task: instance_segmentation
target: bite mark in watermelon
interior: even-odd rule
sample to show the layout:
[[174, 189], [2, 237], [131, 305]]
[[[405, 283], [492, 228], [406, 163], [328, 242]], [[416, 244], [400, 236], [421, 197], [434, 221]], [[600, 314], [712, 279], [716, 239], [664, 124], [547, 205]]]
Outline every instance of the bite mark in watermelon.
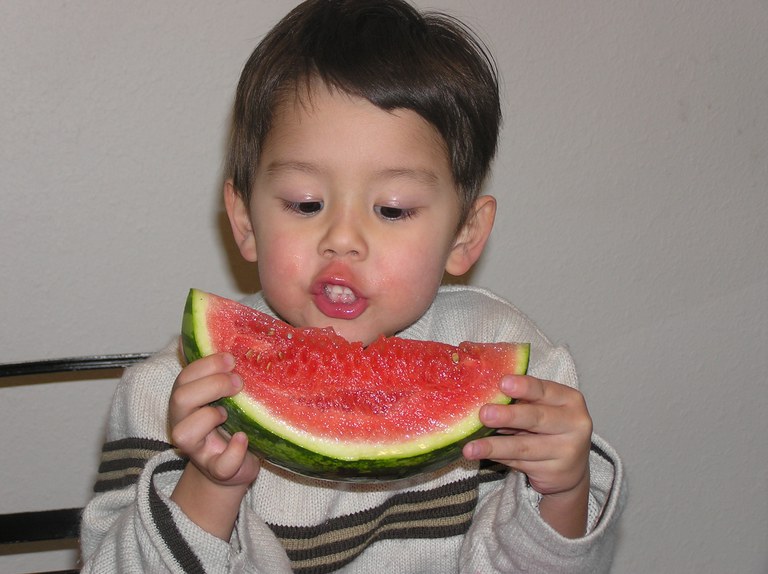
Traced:
[[182, 328], [183, 353], [188, 362], [223, 350], [236, 356], [235, 371], [245, 383], [242, 392], [218, 401], [228, 412], [223, 428], [230, 433], [245, 431], [252, 451], [274, 464], [303, 475], [330, 480], [355, 481], [393, 480], [437, 469], [459, 458], [463, 444], [493, 432], [481, 424], [477, 415], [481, 406], [488, 403], [507, 404], [511, 399], [499, 390], [499, 381], [504, 374], [526, 374], [530, 350], [528, 343], [463, 343], [455, 345], [382, 336], [366, 348], [358, 342], [349, 342], [330, 329], [296, 328], [235, 301], [192, 288], [187, 299]]

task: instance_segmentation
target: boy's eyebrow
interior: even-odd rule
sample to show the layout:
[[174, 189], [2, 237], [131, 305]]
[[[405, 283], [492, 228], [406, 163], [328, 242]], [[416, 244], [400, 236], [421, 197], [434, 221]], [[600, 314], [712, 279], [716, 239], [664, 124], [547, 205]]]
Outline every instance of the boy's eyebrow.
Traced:
[[297, 171], [312, 174], [320, 173], [321, 170], [315, 165], [309, 162], [293, 161], [277, 161], [269, 164], [266, 169], [266, 173], [270, 175], [275, 175], [282, 172], [293, 171]]
[[385, 179], [401, 179], [399, 178], [410, 179], [430, 186], [434, 186], [438, 183], [439, 179], [435, 172], [426, 168], [392, 168], [380, 170], [377, 174], [378, 178]]
[[[387, 168], [379, 170], [375, 174], [375, 179], [385, 180], [392, 179], [409, 179], [430, 186], [435, 186], [439, 181], [438, 175], [430, 169], [426, 168]], [[295, 171], [310, 174], [318, 174], [322, 173], [322, 169], [313, 163], [298, 161], [277, 161], [269, 164], [266, 168], [266, 173], [273, 176], [285, 172]]]

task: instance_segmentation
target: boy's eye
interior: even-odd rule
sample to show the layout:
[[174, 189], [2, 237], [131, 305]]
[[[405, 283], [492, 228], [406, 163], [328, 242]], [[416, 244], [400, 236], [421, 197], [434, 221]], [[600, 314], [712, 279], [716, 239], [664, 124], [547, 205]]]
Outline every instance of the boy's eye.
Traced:
[[293, 202], [285, 201], [285, 208], [286, 210], [295, 212], [301, 215], [313, 215], [322, 210], [323, 206], [323, 201], [311, 201]]
[[384, 219], [393, 221], [397, 220], [406, 219], [414, 215], [415, 210], [389, 206], [375, 206], [374, 209], [377, 214]]

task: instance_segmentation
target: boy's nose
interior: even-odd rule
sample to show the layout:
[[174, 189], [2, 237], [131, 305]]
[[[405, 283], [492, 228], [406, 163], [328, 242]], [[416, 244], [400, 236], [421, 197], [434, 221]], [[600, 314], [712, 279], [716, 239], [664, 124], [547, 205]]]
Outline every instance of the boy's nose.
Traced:
[[321, 255], [325, 257], [350, 257], [363, 260], [367, 255], [368, 247], [364, 234], [363, 223], [353, 214], [347, 213], [339, 214], [330, 221], [325, 233], [318, 247]]

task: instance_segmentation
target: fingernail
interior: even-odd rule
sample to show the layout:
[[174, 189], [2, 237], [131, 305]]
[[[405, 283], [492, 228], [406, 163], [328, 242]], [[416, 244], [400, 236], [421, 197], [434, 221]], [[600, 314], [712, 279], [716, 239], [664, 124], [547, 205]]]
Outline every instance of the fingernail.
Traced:
[[494, 406], [490, 405], [486, 405], [482, 407], [480, 415], [484, 422], [488, 424], [492, 424], [498, 417], [498, 409]]
[[509, 376], [504, 376], [501, 381], [500, 386], [503, 392], [508, 393], [513, 393], [517, 390], [517, 385], [516, 381], [513, 377]]

